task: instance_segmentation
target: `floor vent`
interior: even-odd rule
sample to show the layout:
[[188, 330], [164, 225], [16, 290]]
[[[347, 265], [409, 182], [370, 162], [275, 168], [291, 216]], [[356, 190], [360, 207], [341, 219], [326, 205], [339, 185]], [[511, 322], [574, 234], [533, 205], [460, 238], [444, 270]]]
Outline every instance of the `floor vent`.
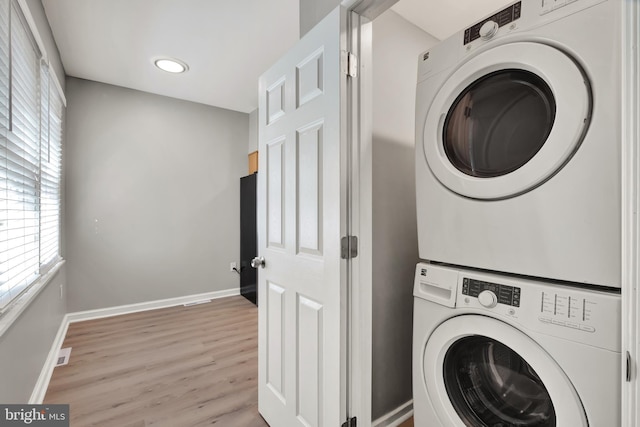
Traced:
[[64, 348], [60, 350], [57, 361], [56, 367], [59, 366], [67, 365], [69, 361], [70, 355], [72, 349], [73, 348], [69, 347], [68, 348]]
[[206, 300], [201, 300], [193, 302], [183, 304], [184, 307], [188, 307], [203, 304], [210, 303], [211, 301], [211, 299], [204, 299]]

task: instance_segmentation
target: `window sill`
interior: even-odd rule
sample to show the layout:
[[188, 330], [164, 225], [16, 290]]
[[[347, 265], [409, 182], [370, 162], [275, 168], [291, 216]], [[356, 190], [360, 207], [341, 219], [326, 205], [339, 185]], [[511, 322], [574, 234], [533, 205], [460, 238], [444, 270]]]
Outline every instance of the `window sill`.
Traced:
[[43, 275], [14, 301], [9, 305], [6, 311], [0, 316], [0, 337], [2, 337], [10, 328], [13, 324], [35, 299], [41, 293], [57, 274], [66, 261], [62, 259], [58, 262]]

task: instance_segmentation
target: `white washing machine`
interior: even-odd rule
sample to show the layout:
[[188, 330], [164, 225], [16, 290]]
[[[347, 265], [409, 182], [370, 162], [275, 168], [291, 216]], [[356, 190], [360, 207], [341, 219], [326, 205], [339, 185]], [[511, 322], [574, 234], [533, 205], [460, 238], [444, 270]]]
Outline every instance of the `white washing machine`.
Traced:
[[416, 182], [419, 250], [421, 259], [502, 272], [617, 288], [621, 287], [621, 236], [620, 81], [620, 0], [521, 0], [433, 47], [419, 58], [416, 116]]
[[508, 427], [587, 427], [619, 426], [621, 409], [620, 295], [566, 286], [552, 286], [542, 282], [421, 263], [417, 265], [414, 289], [413, 390], [415, 427]]

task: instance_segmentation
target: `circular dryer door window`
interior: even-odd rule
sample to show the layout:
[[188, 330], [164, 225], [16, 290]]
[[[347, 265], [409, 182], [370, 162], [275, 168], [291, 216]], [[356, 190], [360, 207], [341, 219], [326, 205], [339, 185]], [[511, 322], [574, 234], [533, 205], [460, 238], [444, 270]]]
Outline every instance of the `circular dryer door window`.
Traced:
[[580, 399], [570, 380], [547, 351], [521, 331], [496, 319], [479, 315], [463, 315], [449, 319], [437, 327], [427, 341], [423, 354], [424, 379], [430, 400], [443, 425], [460, 427], [469, 426], [493, 426], [554, 427], [563, 426], [588, 427], [586, 415]]
[[556, 107], [552, 91], [543, 79], [528, 71], [513, 69], [497, 71], [481, 78], [468, 86], [456, 100], [446, 116], [443, 133], [443, 144], [448, 160], [459, 170], [468, 175], [478, 177], [497, 177], [514, 171], [530, 161], [544, 145], [552, 129], [555, 117]]
[[590, 88], [582, 71], [570, 57], [554, 47], [533, 42], [521, 42], [497, 46], [475, 56], [454, 71], [437, 93], [426, 117], [423, 139], [426, 160], [437, 179], [445, 186], [458, 194], [475, 199], [502, 199], [519, 195], [542, 184], [560, 170], [577, 150], [584, 137], [590, 120], [591, 108]]

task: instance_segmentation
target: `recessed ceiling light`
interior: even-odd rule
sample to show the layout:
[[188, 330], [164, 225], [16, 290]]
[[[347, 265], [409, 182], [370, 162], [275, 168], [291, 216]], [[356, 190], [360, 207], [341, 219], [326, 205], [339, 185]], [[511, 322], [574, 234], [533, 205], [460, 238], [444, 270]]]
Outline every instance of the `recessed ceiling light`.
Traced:
[[188, 70], [188, 66], [184, 63], [180, 61], [173, 59], [168, 59], [164, 58], [162, 59], [158, 59], [153, 62], [159, 68], [164, 71], [172, 73], [180, 73], [184, 72]]

